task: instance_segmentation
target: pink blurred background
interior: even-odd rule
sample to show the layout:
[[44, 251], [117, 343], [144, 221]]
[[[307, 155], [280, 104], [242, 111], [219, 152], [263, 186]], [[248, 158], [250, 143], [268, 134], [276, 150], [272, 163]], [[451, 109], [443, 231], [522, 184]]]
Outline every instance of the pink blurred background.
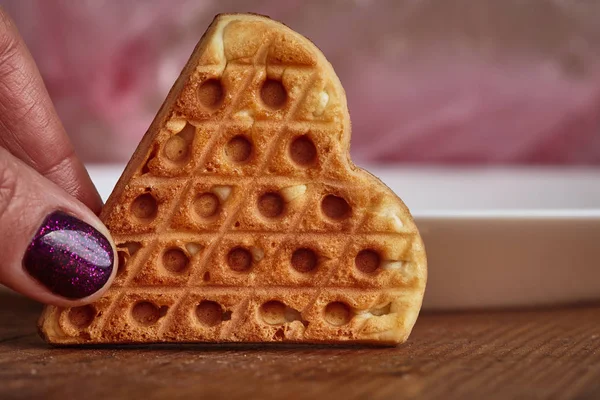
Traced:
[[458, 0], [337, 0], [333, 1], [269, 0], [240, 1], [224, 0], [154, 0], [150, 1], [84, 0], [0, 0], [0, 4], [11, 14], [35, 57], [58, 111], [81, 157], [88, 162], [124, 162], [129, 158], [197, 42], [217, 12], [252, 11], [276, 18], [313, 40], [331, 61], [346, 88], [353, 125], [352, 156], [358, 163], [499, 164], [600, 164], [600, 2], [489, 0], [480, 1]]

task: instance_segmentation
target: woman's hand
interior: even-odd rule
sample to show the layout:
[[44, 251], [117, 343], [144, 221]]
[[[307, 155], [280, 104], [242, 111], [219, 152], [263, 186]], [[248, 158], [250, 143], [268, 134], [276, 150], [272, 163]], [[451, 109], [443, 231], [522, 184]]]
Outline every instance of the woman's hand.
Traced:
[[101, 210], [102, 202], [82, 163], [78, 159], [57, 115], [33, 60], [13, 23], [4, 11], [0, 9], [0, 283], [40, 302], [62, 306], [72, 306], [93, 302], [109, 286], [116, 272], [116, 252], [108, 231], [95, 215]]

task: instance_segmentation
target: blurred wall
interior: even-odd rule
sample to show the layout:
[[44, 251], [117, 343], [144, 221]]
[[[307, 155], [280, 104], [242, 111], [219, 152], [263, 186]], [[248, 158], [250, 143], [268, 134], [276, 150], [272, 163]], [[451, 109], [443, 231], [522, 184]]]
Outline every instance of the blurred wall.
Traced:
[[177, 0], [127, 1], [105, 0], [0, 0], [16, 21], [39, 66], [58, 111], [81, 156], [89, 162], [127, 161], [196, 43], [217, 12], [250, 11], [270, 15], [312, 39], [332, 62], [346, 89], [353, 123], [352, 157], [359, 162], [384, 162], [468, 164], [596, 164], [600, 162], [600, 9], [600, 2], [490, 0], [480, 1], [456, 0], [358, 0], [312, 1], [290, 0], [219, 1]]

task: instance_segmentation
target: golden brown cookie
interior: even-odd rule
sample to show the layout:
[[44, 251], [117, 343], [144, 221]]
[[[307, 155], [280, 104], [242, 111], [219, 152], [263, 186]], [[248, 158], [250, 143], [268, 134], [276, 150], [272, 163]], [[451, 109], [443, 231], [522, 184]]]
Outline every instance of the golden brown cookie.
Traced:
[[282, 24], [259, 15], [235, 14], [217, 16], [199, 43], [105, 205], [100, 217], [111, 232], [119, 250], [118, 276], [104, 297], [94, 304], [71, 309], [45, 307], [39, 326], [48, 342], [58, 344], [181, 342], [342, 342], [396, 344], [406, 340], [419, 314], [426, 282], [426, 258], [423, 244], [412, 217], [402, 201], [379, 180], [352, 164], [349, 158], [350, 122], [344, 91], [331, 65], [311, 42]]

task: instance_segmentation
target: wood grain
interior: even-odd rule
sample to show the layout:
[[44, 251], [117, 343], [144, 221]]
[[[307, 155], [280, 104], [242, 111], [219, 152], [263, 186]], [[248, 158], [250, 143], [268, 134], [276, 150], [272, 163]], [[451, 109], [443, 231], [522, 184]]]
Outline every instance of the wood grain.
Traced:
[[125, 348], [52, 348], [43, 343], [36, 333], [35, 322], [42, 307], [21, 297], [0, 290], [0, 399], [36, 398], [65, 399], [74, 397], [123, 399], [130, 398], [223, 398], [234, 399], [261, 398], [313, 399], [321, 397], [351, 399], [572, 399], [583, 400], [600, 398], [600, 305], [593, 305], [537, 310], [426, 314], [421, 316], [408, 343], [396, 348], [343, 347], [235, 346], [168, 346]]

